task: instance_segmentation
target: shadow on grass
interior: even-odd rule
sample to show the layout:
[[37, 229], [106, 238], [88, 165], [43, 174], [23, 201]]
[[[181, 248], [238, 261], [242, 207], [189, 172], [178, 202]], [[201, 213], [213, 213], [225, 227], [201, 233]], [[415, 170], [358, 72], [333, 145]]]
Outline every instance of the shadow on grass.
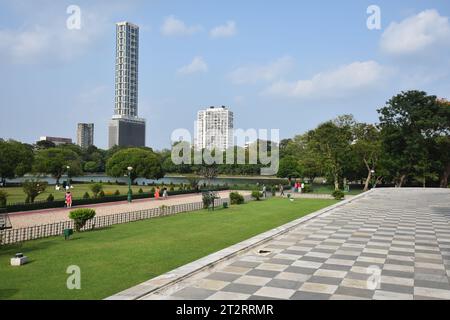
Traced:
[[16, 294], [20, 291], [17, 289], [0, 289], [0, 300], [5, 300], [10, 298]]

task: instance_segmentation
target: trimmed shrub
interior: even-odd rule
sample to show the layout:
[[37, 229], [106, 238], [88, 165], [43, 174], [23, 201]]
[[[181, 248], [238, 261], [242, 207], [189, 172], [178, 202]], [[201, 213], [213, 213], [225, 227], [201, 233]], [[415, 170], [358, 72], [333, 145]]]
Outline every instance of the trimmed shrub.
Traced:
[[115, 196], [119, 196], [120, 195], [120, 191], [118, 190], [116, 190], [114, 194]]
[[54, 198], [53, 194], [50, 194], [47, 198], [47, 202], [54, 202]]
[[96, 214], [95, 210], [91, 209], [77, 209], [70, 212], [69, 217], [71, 219], [74, 221], [75, 229], [78, 233], [86, 224], [87, 222], [88, 221], [94, 218]]
[[139, 194], [143, 194], [144, 193], [142, 188], [141, 187], [138, 191]]
[[231, 191], [230, 196], [231, 205], [240, 205], [244, 203], [245, 201], [243, 196], [237, 192], [232, 192]]
[[262, 197], [262, 193], [259, 191], [253, 191], [251, 195], [251, 197], [255, 199], [256, 201], [260, 201]]
[[102, 189], [98, 195], [99, 198], [104, 198], [105, 197], [105, 193]]
[[305, 184], [304, 188], [302, 190], [303, 193], [312, 193], [313, 191], [313, 189], [311, 185], [309, 185]]
[[6, 207], [7, 203], [8, 193], [2, 190], [0, 190], [0, 208], [2, 208]]
[[83, 199], [90, 199], [90, 196], [88, 192], [85, 192], [84, 196], [83, 194]]
[[101, 194], [99, 193], [103, 192], [103, 187], [102, 183], [95, 183], [90, 186], [90, 190], [91, 190], [94, 196], [94, 198], [96, 198]]
[[345, 195], [343, 191], [339, 190], [335, 190], [332, 194], [332, 196], [333, 196], [335, 200], [343, 200], [345, 197]]

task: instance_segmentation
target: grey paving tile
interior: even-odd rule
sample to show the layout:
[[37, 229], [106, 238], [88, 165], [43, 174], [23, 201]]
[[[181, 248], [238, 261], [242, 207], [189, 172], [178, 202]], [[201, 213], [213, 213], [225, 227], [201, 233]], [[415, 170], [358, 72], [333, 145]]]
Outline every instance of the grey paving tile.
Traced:
[[340, 278], [331, 277], [317, 276], [312, 276], [312, 277], [308, 279], [308, 282], [318, 283], [320, 284], [339, 285], [342, 281], [344, 279]]
[[273, 280], [266, 284], [266, 286], [280, 288], [297, 290], [301, 286], [302, 282], [287, 280], [277, 279], [273, 279]]
[[247, 294], [253, 294], [261, 288], [261, 286], [248, 285], [244, 284], [232, 283], [222, 289], [221, 291], [230, 292], [240, 293]]
[[[250, 271], [245, 275], [261, 277], [272, 278], [276, 277], [280, 272], [275, 271], [261, 270], [254, 269]], [[233, 281], [237, 279], [232, 280]]]
[[218, 272], [216, 272], [211, 274], [206, 277], [207, 279], [224, 281], [228, 282], [232, 282], [239, 278], [240, 276], [240, 275], [228, 273]]
[[372, 290], [363, 289], [357, 288], [353, 288], [340, 286], [334, 294], [343, 295], [371, 299], [373, 296], [375, 292]]
[[187, 288], [182, 289], [174, 294], [173, 295], [173, 296], [187, 299], [198, 300], [203, 300], [207, 298], [215, 293], [215, 291], [211, 290], [204, 289], [191, 287], [187, 287]]
[[308, 292], [298, 291], [292, 296], [291, 296], [290, 300], [328, 300], [330, 299], [332, 295], [330, 294], [326, 294], [314, 293]]

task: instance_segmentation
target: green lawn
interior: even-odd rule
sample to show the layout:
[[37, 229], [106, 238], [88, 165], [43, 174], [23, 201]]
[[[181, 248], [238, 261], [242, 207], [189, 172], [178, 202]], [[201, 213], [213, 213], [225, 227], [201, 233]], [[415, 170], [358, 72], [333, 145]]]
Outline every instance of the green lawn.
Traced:
[[[61, 237], [57, 237], [27, 242], [21, 245], [0, 248], [0, 299], [101, 299], [133, 286], [229, 246], [323, 208], [337, 202], [332, 200], [303, 199], [293, 202], [278, 198], [259, 202], [254, 202], [213, 212], [202, 211], [114, 226], [108, 229], [78, 234], [69, 241], [64, 241]], [[74, 264], [81, 268], [81, 290], [67, 290], [66, 285], [67, 275], [66, 268]], [[9, 266], [9, 259], [17, 252], [23, 252], [31, 259], [31, 263], [18, 268]]]
[[[23, 191], [21, 187], [10, 187], [1, 189], [8, 193], [8, 204], [21, 203], [25, 202], [26, 196]], [[48, 186], [45, 192], [39, 195], [34, 201], [45, 201], [50, 194], [54, 194], [55, 200], [63, 200], [65, 193], [61, 188], [61, 191], [56, 191], [54, 186]], [[82, 198], [87, 191], [91, 196], [91, 198], [93, 194], [90, 190], [90, 184], [73, 184], [74, 188], [71, 191], [73, 195], [74, 199]], [[105, 194], [114, 194], [117, 189], [122, 195], [127, 194], [128, 190], [128, 185], [117, 185], [113, 184], [111, 185], [104, 183], [103, 188]], [[142, 188], [144, 192], [148, 192], [153, 188], [150, 186], [132, 186], [133, 193], [137, 194], [140, 188]]]

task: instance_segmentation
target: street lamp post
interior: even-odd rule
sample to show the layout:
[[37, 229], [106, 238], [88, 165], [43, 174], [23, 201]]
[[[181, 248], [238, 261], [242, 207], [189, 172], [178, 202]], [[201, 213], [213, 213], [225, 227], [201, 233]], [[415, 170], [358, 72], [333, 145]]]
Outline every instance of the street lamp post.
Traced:
[[131, 181], [131, 173], [133, 169], [131, 166], [127, 168], [128, 174], [128, 184], [129, 188], [128, 193], [128, 202], [130, 203], [132, 202], [132, 198]]
[[66, 188], [70, 189], [70, 175], [69, 170], [70, 172], [70, 166], [66, 166], [67, 172], [67, 179]]

